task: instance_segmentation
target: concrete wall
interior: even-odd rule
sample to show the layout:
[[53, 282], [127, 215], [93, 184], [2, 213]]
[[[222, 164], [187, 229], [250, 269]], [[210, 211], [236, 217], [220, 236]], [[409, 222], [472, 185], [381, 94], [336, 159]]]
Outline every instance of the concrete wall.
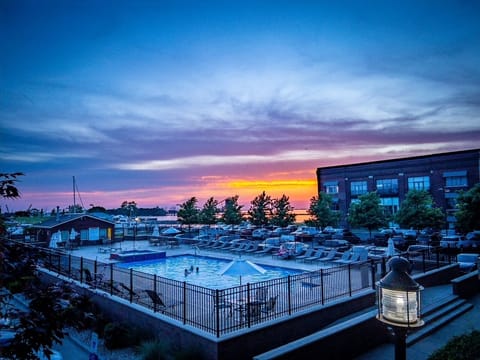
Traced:
[[[350, 298], [337, 301], [324, 306], [319, 306], [300, 313], [247, 329], [242, 330], [219, 338], [186, 325], [138, 305], [131, 304], [127, 301], [90, 288], [84, 284], [72, 283], [80, 293], [88, 293], [93, 301], [109, 318], [130, 323], [137, 327], [155, 335], [159, 339], [166, 339], [177, 349], [200, 349], [205, 359], [213, 360], [218, 359], [240, 359], [251, 358], [255, 355], [308, 335], [326, 326], [339, 319], [359, 311], [372, 307], [375, 302], [375, 294], [374, 290], [368, 290]], [[60, 279], [55, 274], [46, 271], [41, 274], [42, 281], [49, 282], [56, 282]]]
[[475, 271], [463, 275], [454, 279], [451, 281], [453, 289], [453, 294], [457, 295], [463, 298], [467, 298], [472, 296], [480, 291], [480, 282], [479, 271]]
[[[375, 307], [376, 295], [374, 290], [367, 290], [352, 297], [323, 306], [318, 306], [297, 314], [217, 338], [213, 335], [203, 332], [145, 308], [116, 297], [112, 297], [102, 292], [90, 289], [83, 284], [77, 284], [78, 291], [91, 293], [92, 299], [108, 317], [132, 324], [153, 334], [159, 339], [166, 339], [177, 349], [199, 348], [205, 359], [243, 359], [255, 357], [259, 359], [295, 359], [315, 356], [332, 359], [351, 358], [387, 341], [389, 336], [385, 326], [375, 319], [376, 311]], [[432, 286], [447, 283], [458, 275], [458, 265], [453, 264], [444, 268], [416, 276], [416, 281], [425, 286]], [[57, 274], [44, 272], [43, 281], [58, 281]], [[328, 326], [357, 312], [361, 314], [326, 329]], [[478, 292], [478, 276], [476, 276], [477, 288]], [[459, 287], [463, 286], [464, 281], [461, 281]]]
[[304, 312], [293, 315], [289, 317], [256, 327], [247, 332], [236, 333], [229, 338], [224, 337], [219, 340], [218, 351], [218, 359], [242, 359], [251, 358], [255, 355], [309, 335], [330, 324], [342, 318], [358, 311], [373, 307], [375, 302], [375, 293], [372, 289], [367, 291], [351, 298], [326, 305], [317, 307]]

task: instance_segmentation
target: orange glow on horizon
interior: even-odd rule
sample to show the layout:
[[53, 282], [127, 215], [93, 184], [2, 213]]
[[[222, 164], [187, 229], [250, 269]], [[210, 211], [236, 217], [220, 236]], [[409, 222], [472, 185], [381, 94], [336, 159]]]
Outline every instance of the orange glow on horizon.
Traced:
[[[311, 198], [318, 195], [316, 180], [307, 179], [261, 180], [235, 179], [223, 177], [208, 177], [190, 186], [168, 186], [153, 188], [137, 188], [125, 190], [107, 191], [81, 191], [81, 197], [77, 197], [77, 204], [82, 204], [88, 209], [91, 204], [108, 208], [118, 208], [123, 201], [135, 201], [139, 207], [149, 208], [154, 207], [171, 208], [186, 201], [192, 197], [196, 197], [198, 201], [198, 206], [202, 206], [208, 198], [212, 197], [220, 202], [229, 197], [239, 195], [239, 205], [249, 208], [251, 201], [264, 191], [274, 200], [284, 195], [288, 196], [291, 205], [296, 209], [307, 209]], [[10, 209], [20, 210], [25, 209], [31, 204], [36, 208], [50, 210], [58, 206], [66, 208], [73, 203], [73, 194], [68, 192], [31, 192], [25, 191], [20, 199], [6, 201]]]

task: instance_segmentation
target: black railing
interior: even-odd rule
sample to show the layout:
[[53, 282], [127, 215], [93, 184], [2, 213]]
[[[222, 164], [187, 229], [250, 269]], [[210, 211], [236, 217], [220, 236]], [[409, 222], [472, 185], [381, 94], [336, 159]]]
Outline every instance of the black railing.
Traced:
[[[379, 263], [371, 260], [362, 263], [337, 266], [261, 282], [236, 286], [231, 288], [216, 290], [129, 269], [118, 267], [111, 263], [106, 263], [77, 256], [55, 249], [36, 248], [40, 256], [40, 265], [49, 270], [75, 280], [90, 287], [127, 300], [131, 303], [136, 303], [180, 322], [213, 334], [218, 337], [235, 331], [278, 318], [285, 317], [315, 306], [324, 305], [336, 299], [350, 297], [364, 290], [374, 288], [379, 275], [378, 270]], [[437, 259], [434, 263], [438, 265], [441, 260]], [[424, 264], [429, 263], [424, 258]]]

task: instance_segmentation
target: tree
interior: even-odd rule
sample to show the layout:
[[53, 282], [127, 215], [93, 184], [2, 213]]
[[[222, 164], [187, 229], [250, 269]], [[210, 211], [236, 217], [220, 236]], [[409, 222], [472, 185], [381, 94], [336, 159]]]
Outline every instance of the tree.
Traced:
[[[36, 353], [41, 349], [47, 356], [52, 354], [52, 347], [54, 343], [61, 343], [66, 334], [64, 330], [67, 326], [81, 326], [77, 318], [67, 314], [66, 308], [62, 306], [62, 300], [67, 301], [74, 306], [78, 295], [73, 292], [68, 284], [43, 286], [38, 278], [36, 266], [39, 260], [36, 252], [30, 251], [23, 245], [1, 239], [0, 244], [0, 288], [7, 290], [10, 296], [1, 296], [0, 301], [0, 318], [7, 318], [11, 317], [16, 319], [11, 325], [15, 334], [13, 340], [7, 345], [2, 348], [2, 356], [11, 359], [38, 359]], [[0, 174], [0, 178], [5, 179], [0, 181], [0, 197], [7, 198], [19, 198], [19, 192], [15, 185], [16, 177], [24, 174], [17, 173], [13, 174]], [[29, 300], [27, 312], [9, 305], [9, 300], [12, 294], [21, 293]]]
[[330, 195], [320, 191], [319, 197], [311, 197], [309, 208], [306, 212], [312, 217], [306, 221], [307, 224], [318, 228], [322, 228], [328, 226], [337, 226], [339, 218], [339, 213], [331, 209], [333, 201]]
[[135, 201], [124, 201], [121, 205], [121, 209], [123, 210], [124, 214], [129, 216], [130, 217], [134, 217], [137, 210], [137, 205]]
[[235, 196], [225, 199], [225, 205], [224, 212], [222, 216], [222, 220], [225, 224], [230, 225], [236, 225], [240, 224], [243, 220], [242, 210], [243, 206], [238, 204], [239, 195], [235, 195]]
[[264, 190], [261, 194], [254, 198], [251, 202], [251, 206], [248, 212], [249, 217], [252, 224], [258, 226], [264, 226], [268, 225], [271, 214], [271, 208], [272, 202], [271, 198]]
[[351, 204], [348, 217], [350, 225], [367, 228], [370, 234], [370, 239], [372, 236], [372, 231], [387, 225], [387, 220], [380, 203], [380, 198], [376, 192], [371, 192], [358, 197], [359, 202], [353, 203]]
[[89, 213], [105, 213], [107, 212], [106, 208], [99, 206], [93, 206], [93, 204], [91, 208], [86, 211]]
[[458, 210], [455, 214], [457, 222], [456, 224], [458, 229], [463, 233], [467, 233], [476, 230], [480, 230], [480, 183], [477, 183], [476, 185], [466, 192], [462, 191], [459, 195], [457, 205]]
[[188, 200], [182, 204], [181, 204], [177, 214], [178, 221], [183, 225], [187, 225], [190, 233], [191, 225], [199, 223], [199, 209], [197, 208], [197, 204], [198, 200], [194, 196]]
[[208, 225], [212, 225], [216, 223], [217, 221], [218, 205], [218, 201], [212, 197], [208, 199], [207, 200], [200, 211], [199, 218], [199, 222], [202, 224]]
[[281, 198], [272, 200], [272, 205], [271, 209], [272, 213], [271, 218], [271, 223], [276, 226], [285, 227], [289, 225], [294, 223], [296, 217], [293, 212], [294, 208], [290, 204], [289, 197], [283, 194]]
[[427, 227], [431, 227], [435, 229], [439, 229], [443, 226], [445, 217], [444, 213], [438, 208], [434, 206], [432, 197], [426, 190], [410, 190], [406, 195], [406, 199], [402, 202], [399, 210], [395, 216], [395, 221], [402, 227], [416, 229], [416, 230], [423, 229]]
[[14, 173], [0, 173], [0, 197], [14, 199], [20, 197], [20, 193], [16, 185], [19, 176], [24, 176], [24, 174], [20, 172]]

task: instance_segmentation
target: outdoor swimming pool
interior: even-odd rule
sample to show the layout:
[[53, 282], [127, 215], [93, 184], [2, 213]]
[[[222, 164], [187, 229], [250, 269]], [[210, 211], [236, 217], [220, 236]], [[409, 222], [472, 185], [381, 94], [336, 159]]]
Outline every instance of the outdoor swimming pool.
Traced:
[[[220, 275], [219, 273], [232, 261], [230, 260], [204, 256], [186, 255], [180, 255], [178, 256], [172, 256], [157, 260], [118, 263], [116, 266], [135, 270], [179, 281], [185, 281], [189, 283], [213, 289], [223, 289], [240, 285], [240, 276]], [[294, 269], [261, 265], [266, 271], [262, 274], [248, 275], [242, 276], [241, 280], [242, 284], [258, 282], [302, 273], [305, 271]], [[185, 269], [189, 270], [192, 266], [194, 271], [185, 276]]]

